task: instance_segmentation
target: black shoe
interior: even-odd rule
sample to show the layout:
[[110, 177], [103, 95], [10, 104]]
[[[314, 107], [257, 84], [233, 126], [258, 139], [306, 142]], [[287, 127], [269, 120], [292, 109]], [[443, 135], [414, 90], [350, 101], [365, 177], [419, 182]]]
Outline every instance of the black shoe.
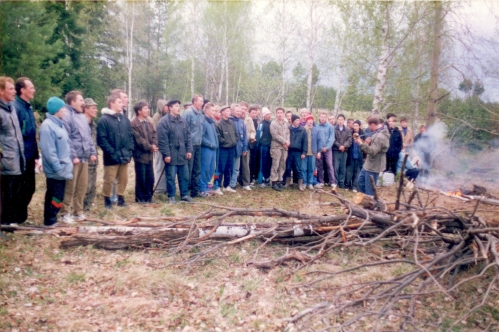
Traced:
[[281, 183], [283, 182], [277, 182], [277, 186], [282, 190], [284, 187], [285, 186]]
[[168, 197], [168, 200], [170, 204], [175, 204], [177, 203], [175, 197]]
[[118, 195], [118, 200], [117, 205], [121, 207], [126, 207], [129, 206], [125, 203], [124, 196]]
[[280, 187], [278, 182], [276, 182], [272, 185], [272, 189], [273, 189], [280, 192], [281, 191], [282, 191], [281, 187]]
[[193, 199], [189, 196], [185, 196], [181, 197], [181, 200], [184, 201], [189, 202], [193, 202]]
[[150, 200], [146, 202], [152, 204], [156, 204], [158, 203], [154, 200], [150, 199]]
[[108, 209], [113, 209], [113, 205], [111, 201], [111, 198], [109, 197], [104, 197], [105, 203], [105, 208]]

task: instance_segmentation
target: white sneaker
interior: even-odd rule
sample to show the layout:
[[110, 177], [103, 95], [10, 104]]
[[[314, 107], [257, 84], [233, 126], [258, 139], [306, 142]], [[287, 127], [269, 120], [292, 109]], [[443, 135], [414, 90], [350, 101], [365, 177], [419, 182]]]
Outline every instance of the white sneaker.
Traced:
[[335, 190], [337, 188], [337, 184], [333, 183], [335, 184], [331, 184], [332, 190]]
[[315, 185], [314, 188], [317, 189], [321, 189], [325, 186], [323, 185], [325, 184], [319, 183]]
[[86, 216], [83, 214], [77, 214], [79, 215], [74, 215], [74, 219], [77, 221], [82, 221], [86, 219]]
[[68, 214], [63, 215], [61, 218], [61, 222], [65, 223], [66, 224], [76, 224], [76, 222], [75, 222], [73, 217], [68, 213]]
[[216, 188], [218, 189], [211, 191], [214, 193], [212, 194], [219, 195], [223, 195], [223, 193], [221, 189], [222, 188]]
[[252, 191], [253, 190], [249, 187], [251, 186], [244, 186], [243, 189], [248, 191]]
[[307, 189], [314, 190], [314, 188], [312, 184], [308, 184], [310, 185], [307, 185]]
[[352, 189], [352, 192], [357, 193], [357, 190], [356, 189]]
[[225, 188], [224, 191], [229, 192], [234, 192], [235, 194], [236, 190], [233, 189], [229, 186]]

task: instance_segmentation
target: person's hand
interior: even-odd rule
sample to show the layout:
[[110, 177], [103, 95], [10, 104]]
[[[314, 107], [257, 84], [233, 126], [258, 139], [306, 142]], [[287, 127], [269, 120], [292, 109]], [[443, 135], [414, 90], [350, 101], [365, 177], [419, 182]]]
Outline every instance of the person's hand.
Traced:
[[369, 145], [372, 141], [372, 138], [371, 137], [367, 137], [365, 140], [365, 143]]
[[329, 150], [328, 149], [324, 147], [323, 149], [322, 147], [322, 152], [325, 153]]
[[243, 152], [242, 155], [242, 156], [246, 156], [247, 154], [247, 152]]
[[79, 164], [80, 163], [80, 159], [78, 158], [74, 158], [72, 162], [74, 163], [72, 164]]
[[344, 152], [345, 148], [344, 146], [340, 146], [339, 149], [341, 152]]
[[319, 151], [316, 156], [316, 159], [320, 159], [321, 158], [321, 154]]
[[165, 157], [164, 159], [165, 163], [170, 163], [171, 161], [171, 157]]
[[307, 156], [304, 154], [303, 154], [301, 155], [301, 159], [303, 159]]
[[186, 157], [188, 160], [191, 159], [192, 155], [192, 153], [186, 153]]
[[98, 158], [94, 155], [91, 155], [90, 157], [90, 161], [95, 162], [97, 159]]
[[355, 140], [355, 141], [359, 146], [362, 142], [363, 141], [359, 138], [361, 137], [357, 137]]
[[156, 145], [152, 145], [152, 150], [151, 148], [152, 152], [158, 152], [159, 150], [157, 146]]

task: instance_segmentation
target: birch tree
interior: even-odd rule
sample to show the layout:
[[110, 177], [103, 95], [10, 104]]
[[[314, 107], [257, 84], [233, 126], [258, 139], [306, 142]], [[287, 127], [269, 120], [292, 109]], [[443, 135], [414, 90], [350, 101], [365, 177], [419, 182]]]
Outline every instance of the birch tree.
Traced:
[[[134, 35], [135, 13], [135, 1], [129, 1], [125, 3], [124, 18], [123, 22], [125, 27], [126, 47], [126, 60], [125, 60], [128, 78], [127, 93], [129, 100], [129, 105], [125, 105], [128, 110], [131, 101], [133, 97], [132, 95], [133, 63], [134, 63], [133, 59]], [[133, 116], [133, 112], [128, 112], [128, 115], [131, 119]]]
[[442, 48], [442, 33], [444, 19], [443, 16], [443, 6], [441, 1], [434, 1], [434, 13], [435, 11], [433, 30], [433, 48], [431, 68], [430, 78], [429, 95], [427, 113], [427, 125], [431, 125], [435, 122], [438, 98], [438, 85], [440, 66], [440, 59]]

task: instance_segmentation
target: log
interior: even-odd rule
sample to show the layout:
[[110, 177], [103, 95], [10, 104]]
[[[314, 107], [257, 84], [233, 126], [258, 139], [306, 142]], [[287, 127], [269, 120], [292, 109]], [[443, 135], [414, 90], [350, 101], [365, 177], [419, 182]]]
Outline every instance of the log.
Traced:
[[463, 193], [463, 197], [466, 198], [474, 200], [478, 200], [483, 203], [499, 206], [499, 200], [484, 198], [486, 197], [481, 196], [465, 195]]
[[375, 211], [387, 211], [388, 209], [387, 205], [380, 198], [377, 202], [374, 197], [358, 192], [359, 193], [356, 193], [352, 201], [354, 203], [357, 205], [362, 206], [363, 208]]

